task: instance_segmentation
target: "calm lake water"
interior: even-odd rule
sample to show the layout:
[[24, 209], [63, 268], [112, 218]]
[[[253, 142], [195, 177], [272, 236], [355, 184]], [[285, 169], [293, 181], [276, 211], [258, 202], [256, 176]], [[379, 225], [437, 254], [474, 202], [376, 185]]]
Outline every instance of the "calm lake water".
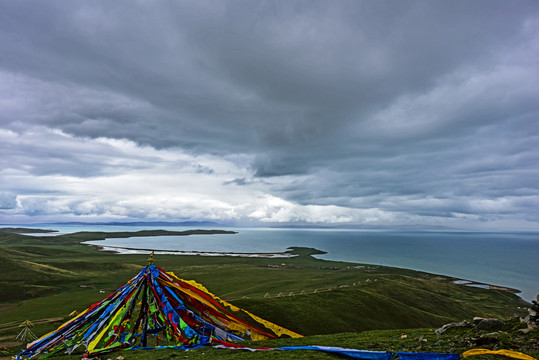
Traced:
[[[294, 229], [226, 228], [240, 233], [232, 235], [202, 235], [186, 236], [140, 237], [121, 239], [111, 239], [90, 242], [95, 245], [142, 249], [213, 252], [262, 253], [282, 252], [291, 246], [313, 247], [327, 252], [327, 255], [318, 255], [319, 258], [399, 267], [452, 276], [464, 279], [515, 288], [523, 291], [519, 295], [530, 302], [539, 292], [539, 233], [499, 233], [453, 232], [389, 231]], [[53, 225], [45, 227], [41, 225], [35, 227], [56, 229], [64, 233], [79, 231], [135, 231], [152, 227], [114, 226], [63, 226]], [[161, 226], [157, 228], [169, 230], [184, 230], [193, 228]]]

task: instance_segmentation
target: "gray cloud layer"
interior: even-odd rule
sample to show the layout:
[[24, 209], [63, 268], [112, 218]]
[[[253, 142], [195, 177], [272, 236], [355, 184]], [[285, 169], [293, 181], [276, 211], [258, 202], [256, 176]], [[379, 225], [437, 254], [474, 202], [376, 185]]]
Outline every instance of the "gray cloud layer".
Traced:
[[[226, 156], [245, 155], [251, 160], [243, 165], [251, 175], [223, 179], [224, 186], [249, 187], [263, 183], [268, 194], [302, 206], [331, 206], [392, 213], [402, 223], [420, 222], [431, 217], [453, 219], [463, 217], [475, 221], [538, 222], [539, 74], [539, 3], [532, 1], [406, 1], [256, 1], [63, 2], [3, 1], [0, 7], [0, 121], [2, 128], [22, 134], [39, 125], [83, 139], [106, 137], [128, 140], [157, 149], [178, 149], [194, 155]], [[4, 169], [21, 167], [36, 176], [49, 172], [86, 178], [116, 172], [99, 154], [80, 150], [67, 155], [59, 144], [37, 151], [36, 144], [20, 142], [4, 152]], [[18, 189], [6, 188], [0, 203], [12, 207], [11, 194]], [[199, 173], [218, 176], [211, 168], [199, 167]]]

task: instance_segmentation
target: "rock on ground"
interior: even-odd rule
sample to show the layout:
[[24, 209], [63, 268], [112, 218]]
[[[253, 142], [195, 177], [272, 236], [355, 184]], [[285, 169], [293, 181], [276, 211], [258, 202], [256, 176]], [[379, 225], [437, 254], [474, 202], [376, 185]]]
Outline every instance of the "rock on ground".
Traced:
[[443, 326], [435, 331], [436, 335], [440, 336], [441, 335], [448, 330], [452, 328], [459, 327], [469, 327], [473, 326], [466, 320], [464, 320], [460, 322], [456, 322], [443, 325]]
[[476, 324], [476, 329], [483, 330], [493, 330], [502, 328], [505, 324], [505, 322], [501, 320], [497, 319], [483, 319]]

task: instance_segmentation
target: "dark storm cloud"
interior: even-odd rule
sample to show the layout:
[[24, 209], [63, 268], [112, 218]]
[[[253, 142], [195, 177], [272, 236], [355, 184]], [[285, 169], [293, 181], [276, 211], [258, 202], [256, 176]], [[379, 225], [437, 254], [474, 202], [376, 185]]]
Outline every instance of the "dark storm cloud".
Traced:
[[[84, 138], [123, 138], [158, 148], [180, 148], [195, 154], [252, 155], [252, 177], [275, 179], [272, 192], [300, 204], [336, 205], [362, 209], [377, 208], [393, 212], [450, 217], [460, 214], [477, 214], [484, 217], [536, 212], [539, 123], [539, 70], [535, 60], [539, 57], [539, 3], [532, 1], [511, 2], [503, 1], [339, 1], [197, 1], [121, 2], [4, 1], [0, 6], [0, 78], [6, 86], [0, 85], [0, 120], [2, 127], [20, 133], [34, 125], [47, 126]], [[56, 149], [40, 150], [40, 158], [55, 159], [47, 169], [65, 169], [66, 173], [84, 176], [110, 170], [96, 160], [95, 167], [77, 166], [78, 155], [59, 156]], [[258, 181], [239, 177], [228, 184], [246, 185]], [[36, 174], [47, 171], [33, 160]], [[213, 169], [200, 166], [200, 173], [211, 174]], [[36, 153], [35, 145], [28, 144], [27, 153]], [[14, 161], [22, 155], [6, 151]]]
[[[217, 149], [221, 143], [226, 151], [242, 133], [245, 146], [282, 148], [321, 140], [337, 126], [365, 115], [371, 110], [387, 106], [398, 96], [424, 90], [442, 76], [462, 66], [488, 64], [489, 56], [517, 40], [526, 17], [537, 5], [524, 3], [519, 9], [502, 2], [487, 6], [481, 2], [455, 4], [414, 2], [408, 4], [343, 2], [338, 5], [328, 2], [224, 2], [142, 3], [135, 7], [120, 3], [38, 3], [10, 2], [2, 13], [3, 55], [1, 62], [3, 68], [55, 83], [72, 84], [97, 90], [106, 89], [132, 99], [149, 103], [153, 106], [138, 116], [127, 110], [102, 108], [100, 103], [88, 104], [81, 99], [74, 100], [82, 106], [65, 116], [42, 120], [80, 135], [94, 136], [99, 129], [93, 129], [84, 122], [101, 121], [101, 131], [160, 146], [170, 146], [172, 141], [186, 145], [210, 137]], [[123, 129], [129, 123], [133, 130]]]

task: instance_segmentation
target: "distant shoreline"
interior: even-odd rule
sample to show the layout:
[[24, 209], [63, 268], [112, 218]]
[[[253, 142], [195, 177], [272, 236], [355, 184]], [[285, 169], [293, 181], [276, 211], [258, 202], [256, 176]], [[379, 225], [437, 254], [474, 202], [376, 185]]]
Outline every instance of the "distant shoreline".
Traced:
[[145, 249], [125, 248], [121, 247], [96, 245], [85, 242], [81, 242], [83, 244], [96, 247], [99, 251], [112, 252], [123, 255], [134, 254], [149, 254], [151, 253], [163, 255], [178, 255], [191, 256], [195, 255], [204, 256], [220, 256], [243, 257], [272, 258], [290, 258], [298, 256], [297, 254], [287, 253], [288, 252], [276, 253], [245, 253], [223, 252], [210, 252], [188, 251], [155, 250]]
[[[82, 244], [88, 245], [96, 247], [99, 251], [108, 252], [112, 252], [120, 255], [141, 254], [148, 254], [152, 253], [160, 255], [206, 256], [240, 257], [253, 258], [292, 258], [298, 256], [294, 251], [293, 247], [289, 248], [287, 252], [273, 253], [246, 253], [224, 252], [210, 252], [188, 251], [158, 250], [135, 248], [128, 248], [112, 246], [104, 246], [91, 244], [84, 242]], [[452, 282], [458, 285], [488, 289], [493, 290], [499, 290], [515, 294], [521, 293], [521, 290], [508, 287], [495, 285], [458, 278], [453, 278]], [[317, 250], [316, 250], [323, 254], [324, 252]]]

